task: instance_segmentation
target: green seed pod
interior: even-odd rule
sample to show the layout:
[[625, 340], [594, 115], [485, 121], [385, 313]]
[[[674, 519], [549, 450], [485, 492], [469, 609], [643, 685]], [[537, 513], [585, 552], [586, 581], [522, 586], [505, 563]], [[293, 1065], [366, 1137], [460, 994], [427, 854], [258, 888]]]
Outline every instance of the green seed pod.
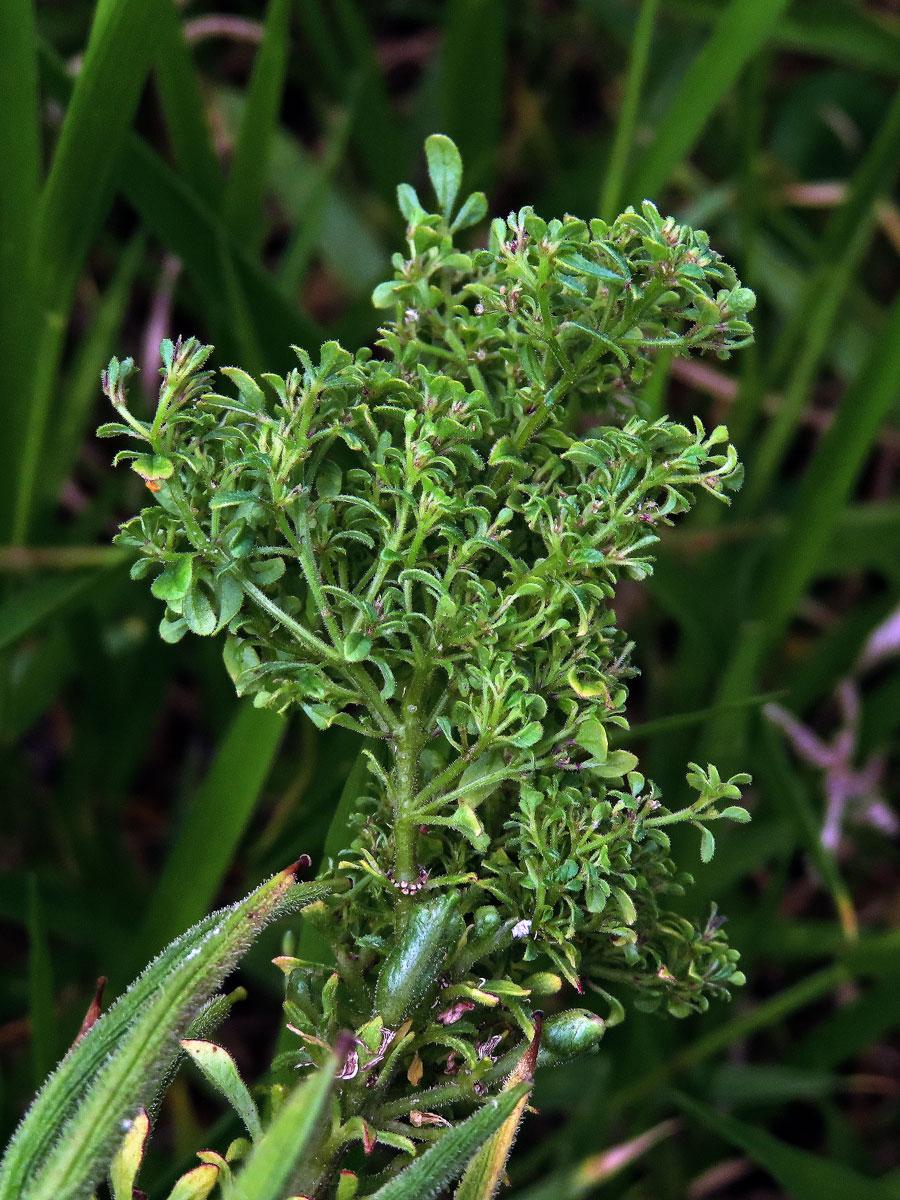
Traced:
[[538, 1067], [554, 1065], [596, 1051], [605, 1031], [605, 1021], [596, 1014], [584, 1009], [573, 1009], [550, 1017], [544, 1024], [541, 1044], [537, 1062]]
[[454, 949], [464, 929], [463, 921], [457, 912], [458, 897], [457, 893], [445, 893], [416, 906], [411, 913], [407, 925], [381, 967], [376, 988], [375, 1010], [382, 1018], [386, 1026], [396, 1028], [422, 1004], [428, 999], [436, 984], [447, 954]]
[[551, 972], [539, 972], [531, 975], [523, 981], [522, 986], [531, 992], [532, 996], [547, 996], [556, 994], [562, 989], [563, 981], [559, 975]]

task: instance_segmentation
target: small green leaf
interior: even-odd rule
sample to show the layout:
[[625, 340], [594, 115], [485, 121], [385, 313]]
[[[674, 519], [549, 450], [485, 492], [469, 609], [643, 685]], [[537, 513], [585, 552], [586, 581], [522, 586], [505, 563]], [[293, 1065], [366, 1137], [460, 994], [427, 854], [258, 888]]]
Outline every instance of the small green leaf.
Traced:
[[180, 641], [188, 630], [187, 622], [181, 617], [171, 618], [165, 615], [160, 622], [159, 629], [160, 639], [168, 644], [174, 644]]
[[633, 925], [637, 919], [637, 912], [632, 898], [621, 886], [611, 886], [611, 893], [617, 901], [620, 910], [627, 925]]
[[487, 198], [483, 192], [473, 192], [465, 200], [451, 226], [451, 231], [456, 232], [472, 226], [483, 220], [487, 213]]
[[200, 636], [209, 636], [215, 633], [219, 623], [210, 599], [201, 586], [199, 581], [193, 581], [192, 585], [184, 596], [182, 613], [188, 628], [194, 633]]
[[159, 455], [138, 455], [132, 463], [132, 469], [149, 483], [153, 483], [170, 478], [174, 471], [174, 465], [170, 459]]
[[336, 1200], [354, 1200], [357, 1194], [359, 1185], [359, 1178], [354, 1172], [347, 1170], [341, 1170], [336, 1192]]
[[398, 203], [401, 213], [408, 223], [412, 223], [418, 217], [424, 213], [417, 195], [411, 185], [403, 183], [397, 186], [397, 195]]
[[580, 274], [586, 274], [606, 282], [613, 282], [621, 285], [626, 282], [622, 277], [611, 270], [588, 259], [580, 253], [575, 252], [560, 257], [559, 260], [562, 265]]
[[151, 591], [154, 596], [165, 601], [181, 599], [185, 596], [191, 586], [193, 555], [183, 555], [176, 561], [168, 565], [164, 571], [151, 583]]
[[608, 756], [604, 763], [591, 766], [591, 771], [603, 778], [623, 778], [637, 766], [637, 757], [632, 753], [621, 750], [613, 750]]
[[605, 727], [601, 722], [593, 718], [590, 718], [579, 725], [575, 738], [577, 744], [589, 752], [591, 759], [601, 764], [606, 762], [608, 757], [608, 739]]
[[216, 598], [218, 613], [216, 632], [224, 628], [239, 612], [243, 601], [244, 593], [240, 584], [230, 573], [219, 577], [216, 583]]
[[700, 859], [704, 863], [709, 863], [713, 858], [715, 851], [715, 838], [711, 831], [705, 826], [700, 826], [701, 834]]
[[740, 806], [729, 806], [720, 812], [719, 817], [726, 818], [741, 823], [749, 823], [751, 820], [751, 814], [744, 808]]
[[543, 727], [538, 721], [532, 721], [523, 727], [520, 732], [510, 739], [513, 745], [520, 748], [528, 748], [540, 741], [543, 735]]
[[429, 177], [445, 217], [449, 220], [450, 212], [458, 194], [462, 179], [462, 161], [458, 148], [450, 138], [442, 134], [433, 134], [426, 139], [425, 146]]
[[474, 810], [470, 805], [464, 802], [460, 802], [451, 820], [451, 825], [465, 836], [479, 852], [486, 851], [490, 843], [490, 839]]
[[342, 473], [338, 464], [330, 460], [325, 460], [319, 467], [315, 480], [316, 490], [321, 498], [333, 498], [341, 492]]
[[463, 792], [466, 802], [474, 808], [495, 791], [499, 785], [495, 778], [486, 784], [482, 784], [481, 780], [495, 775], [503, 767], [503, 757], [497, 750], [481, 756], [468, 766], [460, 778], [459, 787]]
[[380, 282], [374, 289], [371, 296], [371, 302], [375, 308], [389, 308], [396, 300], [396, 292], [407, 284], [402, 281], [391, 281]]
[[215, 510], [237, 505], [248, 502], [258, 502], [260, 498], [256, 493], [245, 490], [234, 490], [220, 489], [213, 494], [209, 502], [210, 508]]
[[344, 640], [344, 656], [347, 662], [360, 662], [367, 658], [372, 648], [372, 640], [360, 633], [355, 632], [348, 635]]
[[242, 369], [234, 367], [221, 367], [221, 373], [230, 379], [237, 387], [240, 395], [247, 405], [256, 411], [261, 412], [265, 410], [265, 396], [262, 390], [253, 378]]
[[232, 1057], [224, 1048], [210, 1042], [199, 1040], [181, 1039], [181, 1045], [211, 1084], [225, 1096], [245, 1125], [255, 1143], [262, 1135], [262, 1127], [257, 1109]]

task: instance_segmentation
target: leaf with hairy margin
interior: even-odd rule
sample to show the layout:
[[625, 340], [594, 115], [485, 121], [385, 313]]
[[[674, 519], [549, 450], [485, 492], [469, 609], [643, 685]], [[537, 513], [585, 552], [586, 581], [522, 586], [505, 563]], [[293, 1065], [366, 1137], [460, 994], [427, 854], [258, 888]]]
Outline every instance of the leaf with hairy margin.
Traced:
[[178, 1041], [199, 1011], [268, 922], [330, 894], [334, 886], [315, 882], [297, 885], [291, 867], [273, 877], [240, 902], [212, 914], [170, 944], [69, 1053], [44, 1086], [15, 1133], [0, 1166], [0, 1200], [75, 1200], [89, 1196], [118, 1142], [140, 1110], [149, 1106], [170, 1062], [182, 1051]]

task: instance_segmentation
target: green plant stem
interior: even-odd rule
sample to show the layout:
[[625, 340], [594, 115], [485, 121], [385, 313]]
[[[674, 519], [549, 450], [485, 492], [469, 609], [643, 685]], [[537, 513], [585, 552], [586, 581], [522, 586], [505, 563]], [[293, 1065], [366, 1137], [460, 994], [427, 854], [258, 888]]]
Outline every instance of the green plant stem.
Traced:
[[322, 590], [322, 584], [312, 551], [312, 541], [304, 503], [301, 499], [297, 506], [295, 519], [300, 537], [295, 536], [283, 512], [276, 512], [276, 520], [279, 528], [296, 553], [305, 579], [318, 611], [335, 648], [340, 649], [343, 640]]
[[241, 577], [240, 582], [247, 596], [285, 628], [308, 650], [316, 655], [323, 661], [343, 664], [343, 660], [334, 650], [303, 627], [266, 596], [258, 586]]
[[414, 674], [402, 697], [400, 722], [396, 735], [395, 764], [391, 779], [392, 800], [394, 809], [395, 863], [395, 879], [398, 884], [415, 884], [419, 879], [416, 857], [418, 815], [415, 803], [419, 756], [424, 738], [423, 724], [420, 711], [427, 678], [426, 671], [420, 668]]

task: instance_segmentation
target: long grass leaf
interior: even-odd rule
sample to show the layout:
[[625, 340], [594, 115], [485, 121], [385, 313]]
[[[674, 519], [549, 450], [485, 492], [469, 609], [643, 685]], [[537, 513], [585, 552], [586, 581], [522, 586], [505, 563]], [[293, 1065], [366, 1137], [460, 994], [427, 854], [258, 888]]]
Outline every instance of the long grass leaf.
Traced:
[[121, 254], [114, 274], [105, 287], [93, 313], [88, 331], [77, 347], [71, 367], [65, 376], [65, 402], [55, 419], [53, 442], [46, 447], [41, 476], [41, 492], [48, 499], [54, 498], [63, 482], [68, 478], [74, 461], [90, 427], [92, 415], [96, 408], [100, 373], [113, 353], [114, 344], [127, 310], [129, 296], [146, 249], [146, 236], [138, 232]]
[[889, 409], [895, 404], [900, 384], [900, 299], [896, 299], [876, 340], [868, 363], [843, 398], [839, 410], [821, 442], [814, 459], [798, 491], [786, 529], [769, 564], [760, 589], [759, 611], [771, 622], [766, 637], [770, 641], [779, 635], [815, 572], [867, 454]]
[[318, 1124], [323, 1118], [334, 1083], [336, 1061], [332, 1056], [311, 1078], [300, 1083], [287, 1098], [261, 1140], [256, 1145], [250, 1157], [234, 1183], [234, 1200], [281, 1200], [290, 1181]]
[[[493, 1200], [502, 1182], [507, 1162], [522, 1120], [530, 1093], [525, 1092], [507, 1119], [492, 1135], [470, 1161], [454, 1194], [454, 1200]], [[504, 1091], [515, 1089], [522, 1083], [532, 1084], [541, 1039], [543, 1014], [537, 1011], [534, 1015], [535, 1033], [530, 1044], [504, 1084]]]
[[270, 0], [265, 21], [264, 36], [255, 60], [242, 122], [234, 149], [223, 208], [227, 223], [238, 240], [257, 251], [262, 239], [262, 205], [269, 176], [268, 165], [274, 133], [277, 126], [288, 61], [291, 0]]
[[[313, 178], [304, 188], [305, 195], [290, 239], [282, 256], [279, 272], [280, 281], [287, 292], [296, 294], [302, 283], [313, 252], [322, 239], [323, 224], [328, 214], [334, 178], [345, 156], [350, 134], [359, 109], [361, 89], [358, 85], [351, 93], [346, 108], [337, 114], [327, 135], [320, 162], [315, 165]], [[277, 179], [272, 182], [277, 188]], [[284, 137], [282, 145], [288, 142]]]
[[676, 165], [688, 156], [709, 119], [744, 67], [771, 36], [789, 0], [732, 0], [717, 18], [712, 33], [686, 72], [676, 99], [656, 129], [653, 140], [641, 159], [641, 164], [629, 189], [627, 199], [633, 201], [655, 196], [662, 189]]
[[531, 1083], [524, 1082], [486, 1102], [468, 1119], [445, 1132], [436, 1144], [373, 1194], [369, 1200], [431, 1200], [460, 1175], [470, 1160], [495, 1132], [506, 1122], [530, 1091]]
[[[624, 92], [611, 148], [600, 193], [599, 212], [603, 219], [611, 222], [617, 214], [624, 184], [628, 160], [633, 144], [637, 116], [653, 35], [659, 0], [642, 0], [632, 42]], [[663, 370], [659, 375], [666, 376]]]
[[242, 901], [208, 917], [171, 944], [73, 1048], [43, 1088], [16, 1133], [0, 1166], [0, 1200], [65, 1200], [88, 1195], [126, 1123], [152, 1099], [159, 1080], [180, 1049], [178, 1041], [205, 1001], [212, 995], [266, 923], [330, 892], [325, 884], [296, 885], [290, 868], [273, 877]]
[[[137, 134], [127, 137], [121, 157], [121, 189], [148, 227], [172, 253], [179, 257], [201, 290], [210, 312], [224, 330], [232, 332], [230, 345], [239, 354], [242, 343], [260, 347], [270, 368], [290, 364], [290, 344], [314, 345], [322, 340], [318, 326], [293, 305], [270, 275], [233, 240], [220, 215], [210, 207], [192, 185], [169, 166]], [[64, 104], [72, 86], [53, 51], [45, 45], [41, 47], [43, 62], [53, 94]], [[239, 316], [227, 303], [234, 290], [222, 262], [229, 262], [242, 297], [240, 306], [253, 323], [245, 337], [240, 330], [233, 332]]]
[[282, 715], [245, 704], [240, 705], [231, 724], [222, 739], [212, 765], [199, 788], [154, 892], [138, 942], [142, 960], [170, 940], [178, 930], [188, 927], [207, 911], [220, 887], [237, 846], [259, 802], [262, 790], [280, 744], [285, 724]]
[[679, 1095], [676, 1099], [683, 1110], [720, 1137], [746, 1154], [776, 1180], [794, 1200], [846, 1200], [849, 1196], [857, 1200], [899, 1200], [900, 1185], [869, 1179], [830, 1157], [820, 1157], [781, 1141], [765, 1131], [722, 1113], [690, 1097]]
[[[28, 346], [34, 320], [34, 267], [33, 263], [35, 219], [39, 190], [40, 136], [37, 77], [37, 47], [32, 0], [9, 0], [0, 6], [0, 144], [3, 148], [3, 169], [0, 173], [0, 360], [3, 364], [3, 412], [8, 425], [10, 447], [20, 446], [27, 418], [27, 406], [18, 400], [27, 394], [30, 368]], [[10, 527], [13, 496], [10, 488], [0, 500], [4, 534]]]
[[834, 212], [822, 240], [820, 266], [808, 276], [804, 290], [775, 352], [771, 372], [775, 377], [791, 362], [788, 381], [773, 419], [768, 424], [758, 452], [754, 455], [741, 508], [757, 508], [770, 490], [772, 479], [789, 448], [792, 435], [809, 401], [811, 392], [827, 350], [838, 314], [874, 230], [876, 202], [890, 187], [900, 165], [900, 93], [898, 89], [877, 134], [856, 173], [843, 204]]
[[221, 174], [212, 139], [212, 132], [199, 80], [184, 33], [178, 9], [172, 0], [151, 0], [157, 9], [155, 74], [168, 130], [176, 160], [183, 175], [190, 180], [197, 191], [214, 208], [221, 190]]
[[0, 651], [40, 627], [44, 622], [65, 609], [72, 601], [81, 596], [105, 577], [105, 571], [58, 576], [42, 579], [11, 595], [0, 606]]
[[99, 0], [82, 66], [76, 79], [37, 212], [36, 260], [40, 267], [39, 296], [40, 316], [30, 345], [34, 364], [30, 387], [21, 399], [27, 413], [20, 455], [20, 467], [13, 521], [13, 541], [24, 541], [30, 524], [51, 403], [71, 300], [88, 251], [113, 199], [122, 150], [152, 61], [154, 12], [143, 0]]
[[759, 775], [770, 797], [777, 797], [790, 808], [803, 844], [830, 895], [845, 935], [854, 941], [858, 936], [858, 925], [851, 894], [841, 875], [835, 855], [823, 844], [821, 835], [824, 815], [818, 820], [800, 779], [791, 769], [784, 748], [772, 728], [762, 730], [762, 752], [759, 757]]
[[[813, 1003], [821, 997], [832, 992], [847, 981], [848, 969], [839, 963], [820, 970], [698, 1038], [667, 1058], [662, 1066], [645, 1072], [607, 1097], [604, 1106], [607, 1113], [613, 1113], [656, 1094], [672, 1078], [762, 1030], [777, 1025], [792, 1013]], [[839, 932], [835, 941], [840, 942]]]
[[[807, 8], [795, 5], [779, 19], [772, 35], [772, 42], [777, 49], [795, 51], [805, 56], [814, 55], [836, 62], [882, 73], [894, 78], [900, 75], [900, 23], [880, 11], [846, 6], [814, 6]], [[713, 23], [721, 11], [721, 0], [668, 0], [665, 9], [667, 15], [706, 25]]]
[[[816, 575], [856, 479], [883, 420], [895, 401], [900, 387], [900, 298], [896, 299], [875, 342], [867, 364], [847, 392], [799, 488], [786, 525], [761, 574], [751, 618], [742, 625], [732, 656], [722, 669], [716, 703], [727, 704], [754, 691], [764, 657], [779, 640], [805, 590]], [[713, 722], [708, 731], [707, 745], [738, 744], [740, 717], [733, 715]]]
[[444, 110], [443, 130], [455, 140], [461, 150], [468, 177], [484, 190], [490, 190], [496, 169], [507, 92], [506, 81], [507, 27], [510, 5], [508, 0], [453, 0], [444, 6], [441, 64], [441, 88]]
[[403, 178], [404, 151], [399, 129], [392, 111], [374, 40], [367, 24], [354, 0], [335, 0], [332, 7], [347, 48], [345, 57], [348, 64], [352, 63], [353, 70], [349, 78], [362, 77], [361, 119], [354, 124], [353, 137], [357, 151], [378, 193], [393, 205], [396, 180]]

